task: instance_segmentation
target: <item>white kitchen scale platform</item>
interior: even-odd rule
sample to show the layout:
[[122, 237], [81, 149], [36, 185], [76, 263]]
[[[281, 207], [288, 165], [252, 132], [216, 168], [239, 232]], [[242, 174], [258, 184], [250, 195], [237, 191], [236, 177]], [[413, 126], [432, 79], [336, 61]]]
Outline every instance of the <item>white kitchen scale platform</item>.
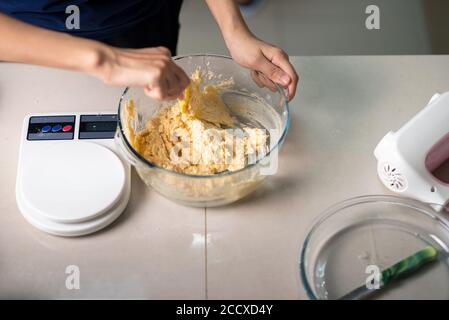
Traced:
[[25, 117], [22, 132], [16, 187], [16, 197], [19, 209], [25, 218], [34, 226], [46, 232], [61, 236], [79, 236], [89, 234], [104, 228], [115, 220], [124, 210], [128, 202], [131, 188], [130, 175], [130, 166], [116, 151], [114, 139], [117, 123], [117, 116], [115, 112], [99, 113], [75, 113], [33, 114]]

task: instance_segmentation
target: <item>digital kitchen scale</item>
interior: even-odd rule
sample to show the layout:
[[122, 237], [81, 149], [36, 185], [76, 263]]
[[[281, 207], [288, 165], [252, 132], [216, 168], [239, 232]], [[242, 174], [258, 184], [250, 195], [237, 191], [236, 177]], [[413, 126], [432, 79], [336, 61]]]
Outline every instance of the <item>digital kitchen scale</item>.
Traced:
[[89, 234], [104, 228], [115, 220], [124, 210], [128, 202], [131, 188], [130, 177], [130, 166], [116, 151], [114, 140], [117, 123], [117, 116], [115, 112], [97, 113], [75, 113], [33, 114], [25, 117], [22, 132], [16, 187], [16, 197], [18, 206], [22, 214], [32, 225], [48, 233], [61, 236], [79, 236]]

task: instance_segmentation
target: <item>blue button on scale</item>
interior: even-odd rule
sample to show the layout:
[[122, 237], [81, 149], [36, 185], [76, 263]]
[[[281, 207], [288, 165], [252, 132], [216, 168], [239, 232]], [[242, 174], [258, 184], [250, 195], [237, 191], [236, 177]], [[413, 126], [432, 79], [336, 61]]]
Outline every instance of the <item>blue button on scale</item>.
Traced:
[[57, 132], [61, 130], [62, 128], [63, 127], [59, 124], [52, 127], [52, 132]]

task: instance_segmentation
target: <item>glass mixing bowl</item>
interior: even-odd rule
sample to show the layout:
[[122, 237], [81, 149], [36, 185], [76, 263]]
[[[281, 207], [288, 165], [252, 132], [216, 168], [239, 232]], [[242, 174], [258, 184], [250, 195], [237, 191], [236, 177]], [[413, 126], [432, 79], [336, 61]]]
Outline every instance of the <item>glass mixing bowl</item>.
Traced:
[[[130, 143], [129, 135], [137, 133], [144, 128], [148, 120], [156, 115], [160, 109], [175, 102], [158, 102], [146, 96], [141, 88], [126, 88], [120, 100], [118, 115], [118, 128], [115, 137], [116, 142], [125, 157], [135, 168], [142, 180], [147, 184], [166, 197], [181, 204], [192, 206], [209, 207], [227, 204], [243, 198], [257, 188], [267, 176], [275, 173], [277, 166], [277, 153], [288, 131], [290, 116], [286, 94], [280, 87], [274, 84], [272, 88], [261, 87], [253, 80], [250, 71], [238, 65], [229, 57], [214, 55], [175, 56], [174, 60], [189, 76], [199, 67], [204, 74], [203, 85], [212, 84], [232, 78], [232, 85], [221, 92], [223, 100], [231, 110], [231, 114], [243, 123], [266, 130], [270, 135], [270, 145], [265, 157], [256, 161], [237, 171], [227, 171], [212, 175], [203, 176], [186, 174], [168, 170], [148, 161], [134, 149]], [[125, 105], [131, 98], [134, 102], [135, 108], [135, 116], [129, 123]]]
[[369, 298], [378, 299], [449, 299], [449, 222], [443, 215], [434, 211], [431, 206], [414, 200], [393, 196], [363, 196], [344, 201], [329, 208], [314, 225], [305, 239], [300, 255], [300, 275], [304, 289], [310, 299], [339, 299], [366, 283], [374, 267], [381, 271], [387, 268], [430, 245], [438, 250], [438, 259], [405, 278], [389, 284], [384, 288], [373, 293]]

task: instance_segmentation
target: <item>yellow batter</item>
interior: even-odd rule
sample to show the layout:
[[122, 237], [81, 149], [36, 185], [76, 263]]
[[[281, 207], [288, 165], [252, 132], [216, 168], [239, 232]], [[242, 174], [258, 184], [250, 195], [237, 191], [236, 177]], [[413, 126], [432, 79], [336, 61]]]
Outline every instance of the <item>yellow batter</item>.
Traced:
[[[225, 171], [234, 171], [245, 167], [248, 163], [264, 155], [267, 147], [267, 135], [264, 129], [246, 127], [239, 129], [235, 128], [235, 122], [230, 113], [228, 108], [223, 102], [219, 94], [224, 84], [208, 85], [202, 88], [202, 75], [198, 69], [191, 77], [191, 83], [184, 95], [184, 99], [178, 101], [172, 105], [161, 109], [156, 115], [147, 122], [145, 129], [135, 134], [128, 132], [128, 138], [135, 149], [149, 161], [161, 167], [178, 172], [197, 175], [210, 175]], [[129, 122], [134, 114], [134, 104], [131, 99], [126, 106]]]

